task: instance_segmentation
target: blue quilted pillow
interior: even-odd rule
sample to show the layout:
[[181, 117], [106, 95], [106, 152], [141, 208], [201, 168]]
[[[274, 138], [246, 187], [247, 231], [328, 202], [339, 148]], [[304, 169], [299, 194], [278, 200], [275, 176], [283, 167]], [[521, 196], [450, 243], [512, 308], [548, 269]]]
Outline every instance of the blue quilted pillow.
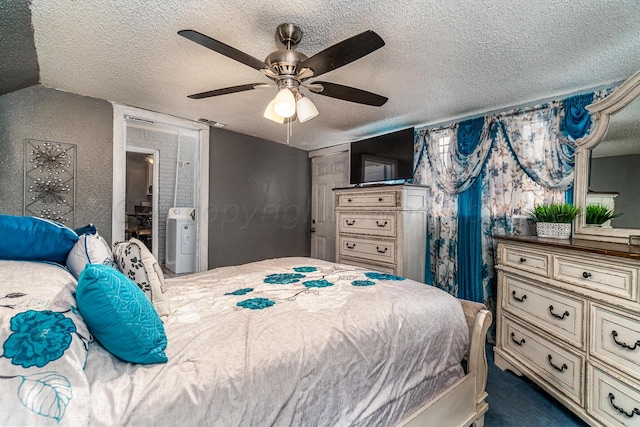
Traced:
[[74, 231], [62, 224], [53, 221], [35, 217], [25, 216], [14, 216], [0, 214], [0, 259], [11, 260], [52, 261], [61, 264], [65, 264], [68, 253], [79, 238]]
[[88, 264], [79, 276], [76, 297], [79, 310], [94, 337], [112, 354], [128, 362], [144, 364], [163, 363], [168, 360], [165, 352], [167, 341], [163, 325], [153, 305], [138, 286], [120, 272], [108, 265]]

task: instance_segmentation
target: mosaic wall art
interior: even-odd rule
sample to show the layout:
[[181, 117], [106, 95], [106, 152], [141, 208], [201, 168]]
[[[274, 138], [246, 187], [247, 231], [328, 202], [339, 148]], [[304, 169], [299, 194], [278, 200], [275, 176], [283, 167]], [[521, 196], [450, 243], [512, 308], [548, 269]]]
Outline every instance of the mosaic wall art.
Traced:
[[24, 214], [52, 220], [62, 223], [70, 227], [74, 228], [76, 160], [77, 145], [73, 144], [26, 139], [25, 143], [24, 164], [25, 177], [24, 182]]

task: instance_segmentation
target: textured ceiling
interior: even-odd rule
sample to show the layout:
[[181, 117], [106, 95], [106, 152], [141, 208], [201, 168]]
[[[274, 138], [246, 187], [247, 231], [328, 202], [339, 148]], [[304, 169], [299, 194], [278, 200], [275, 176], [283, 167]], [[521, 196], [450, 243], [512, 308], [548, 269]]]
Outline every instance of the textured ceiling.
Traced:
[[411, 126], [434, 124], [573, 93], [623, 80], [640, 68], [640, 0], [531, 0], [527, 1], [497, 0], [472, 1], [464, 0], [354, 0], [298, 1], [264, 0], [213, 1], [209, 0], [33, 0], [31, 10], [42, 85], [192, 119], [202, 117], [228, 124], [227, 129], [280, 142], [286, 141], [286, 128], [261, 117], [276, 89], [261, 89], [198, 100], [187, 99], [187, 95], [218, 88], [268, 80], [261, 73], [176, 35], [180, 29], [194, 29], [262, 60], [276, 48], [274, 34], [279, 23], [296, 23], [305, 33], [297, 49], [310, 56], [334, 44], [370, 28], [384, 39], [386, 46], [357, 61], [321, 76], [322, 80], [352, 86], [390, 97], [384, 107], [372, 107], [310, 94], [321, 115], [303, 124], [294, 122], [290, 144], [305, 149], [314, 149], [359, 139]]

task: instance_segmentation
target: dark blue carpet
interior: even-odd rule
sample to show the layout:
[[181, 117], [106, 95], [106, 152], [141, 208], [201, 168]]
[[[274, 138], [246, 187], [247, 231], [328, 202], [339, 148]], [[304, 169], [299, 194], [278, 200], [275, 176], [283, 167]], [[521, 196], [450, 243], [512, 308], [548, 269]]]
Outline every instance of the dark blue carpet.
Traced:
[[585, 423], [547, 393], [525, 377], [519, 377], [508, 371], [502, 371], [494, 364], [493, 345], [487, 345], [488, 374], [487, 388], [489, 409], [485, 416], [485, 427], [559, 427], [588, 426]]

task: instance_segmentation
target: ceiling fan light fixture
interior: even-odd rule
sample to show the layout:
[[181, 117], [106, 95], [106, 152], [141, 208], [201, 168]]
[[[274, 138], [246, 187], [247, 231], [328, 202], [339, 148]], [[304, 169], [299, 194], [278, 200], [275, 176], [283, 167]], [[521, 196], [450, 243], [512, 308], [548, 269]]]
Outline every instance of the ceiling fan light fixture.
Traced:
[[280, 90], [273, 101], [273, 110], [277, 115], [285, 118], [292, 117], [296, 112], [296, 103], [295, 98], [291, 90], [285, 87]]
[[296, 107], [297, 116], [301, 124], [313, 118], [319, 114], [318, 110], [311, 100], [306, 97], [302, 96], [297, 100]]
[[265, 110], [263, 116], [268, 119], [280, 124], [282, 124], [285, 122], [285, 118], [275, 113], [274, 109], [275, 99], [273, 99], [268, 105]]

